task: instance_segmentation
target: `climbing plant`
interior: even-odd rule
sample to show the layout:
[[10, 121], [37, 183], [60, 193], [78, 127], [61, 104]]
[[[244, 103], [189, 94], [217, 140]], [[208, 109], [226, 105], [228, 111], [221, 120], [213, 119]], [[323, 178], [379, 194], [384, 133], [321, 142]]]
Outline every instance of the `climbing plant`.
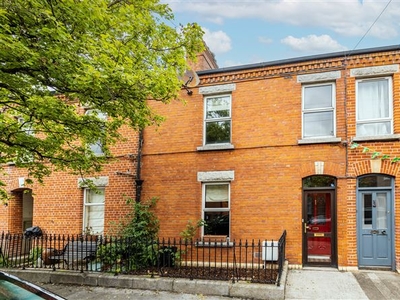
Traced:
[[386, 154], [384, 154], [381, 152], [370, 149], [369, 147], [363, 146], [355, 142], [351, 142], [353, 143], [350, 143], [350, 149], [355, 149], [360, 148], [362, 149], [362, 153], [371, 153], [371, 157], [372, 159], [376, 159], [378, 158], [382, 160], [390, 160], [392, 164], [393, 163], [396, 163], [400, 161], [400, 157], [394, 156], [396, 157], [391, 157], [390, 155]]

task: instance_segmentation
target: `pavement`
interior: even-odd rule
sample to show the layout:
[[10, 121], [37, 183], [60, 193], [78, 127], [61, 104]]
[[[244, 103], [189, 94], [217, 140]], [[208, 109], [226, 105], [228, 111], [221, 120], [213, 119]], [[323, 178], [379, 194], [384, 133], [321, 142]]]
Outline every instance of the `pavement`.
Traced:
[[326, 268], [304, 268], [297, 270], [289, 270], [286, 281], [285, 290], [285, 299], [289, 300], [308, 299], [346, 299], [351, 300], [366, 299], [381, 300], [390, 299], [395, 300], [400, 299], [400, 273], [389, 271], [359, 270], [348, 272], [340, 271], [336, 269]]
[[120, 300], [132, 299], [143, 300], [147, 299], [158, 300], [170, 299], [191, 300], [203, 299], [208, 300], [239, 299], [250, 299], [257, 300], [278, 299], [297, 300], [304, 299], [323, 300], [338, 299], [354, 300], [363, 299], [383, 300], [388, 299], [394, 300], [400, 299], [400, 273], [389, 271], [365, 270], [343, 271], [331, 268], [313, 268], [289, 269], [286, 263], [280, 286], [263, 284], [255, 284], [244, 282], [235, 283], [216, 281], [142, 277], [122, 275], [116, 276], [98, 273], [76, 273], [64, 271], [18, 270], [7, 269], [6, 271], [27, 280], [32, 281], [70, 300], [97, 299], [111, 299]]

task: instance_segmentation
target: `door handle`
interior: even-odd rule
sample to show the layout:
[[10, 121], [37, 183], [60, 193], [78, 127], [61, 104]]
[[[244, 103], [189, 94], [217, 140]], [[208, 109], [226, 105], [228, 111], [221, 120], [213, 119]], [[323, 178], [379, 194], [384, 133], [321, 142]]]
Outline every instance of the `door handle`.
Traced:
[[304, 223], [304, 233], [307, 233], [307, 229], [310, 230], [310, 227], [306, 225], [308, 224]]
[[386, 230], [382, 230], [381, 233], [382, 235], [386, 235]]

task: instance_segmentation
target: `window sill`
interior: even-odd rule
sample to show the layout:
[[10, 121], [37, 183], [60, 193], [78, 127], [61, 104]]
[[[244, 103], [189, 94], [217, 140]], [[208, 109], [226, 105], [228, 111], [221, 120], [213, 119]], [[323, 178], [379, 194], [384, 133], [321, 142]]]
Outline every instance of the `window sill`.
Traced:
[[307, 144], [314, 144], [331, 143], [339, 143], [341, 142], [341, 138], [331, 137], [329, 138], [310, 138], [298, 140], [298, 144], [300, 145]]
[[232, 242], [220, 242], [214, 241], [216, 242], [212, 242], [198, 241], [200, 242], [196, 242], [196, 247], [202, 248], [200, 247], [207, 248], [229, 248], [234, 247], [234, 243]]
[[400, 140], [400, 134], [391, 134], [389, 135], [370, 136], [363, 136], [355, 137], [354, 136], [353, 141], [357, 142], [360, 141], [385, 141]]
[[223, 144], [214, 144], [206, 145], [199, 147], [197, 147], [197, 151], [210, 151], [223, 150], [227, 150], [234, 149], [234, 145], [230, 143], [227, 143]]

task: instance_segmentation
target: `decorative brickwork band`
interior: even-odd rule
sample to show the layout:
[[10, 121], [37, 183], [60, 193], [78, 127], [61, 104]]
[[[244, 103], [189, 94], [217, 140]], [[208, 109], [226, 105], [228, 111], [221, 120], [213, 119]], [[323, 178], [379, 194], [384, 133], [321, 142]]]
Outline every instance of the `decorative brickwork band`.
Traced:
[[390, 175], [394, 176], [398, 176], [399, 170], [399, 163], [393, 163], [388, 160], [372, 159], [374, 160], [368, 160], [357, 162], [351, 164], [349, 169], [350, 173], [349, 175], [357, 177], [363, 175], [373, 173], [378, 173]]
[[300, 165], [300, 173], [302, 178], [303, 178], [314, 175], [328, 175], [336, 177], [344, 176], [344, 165], [339, 164], [330, 162], [316, 161], [314, 162], [304, 163]]

